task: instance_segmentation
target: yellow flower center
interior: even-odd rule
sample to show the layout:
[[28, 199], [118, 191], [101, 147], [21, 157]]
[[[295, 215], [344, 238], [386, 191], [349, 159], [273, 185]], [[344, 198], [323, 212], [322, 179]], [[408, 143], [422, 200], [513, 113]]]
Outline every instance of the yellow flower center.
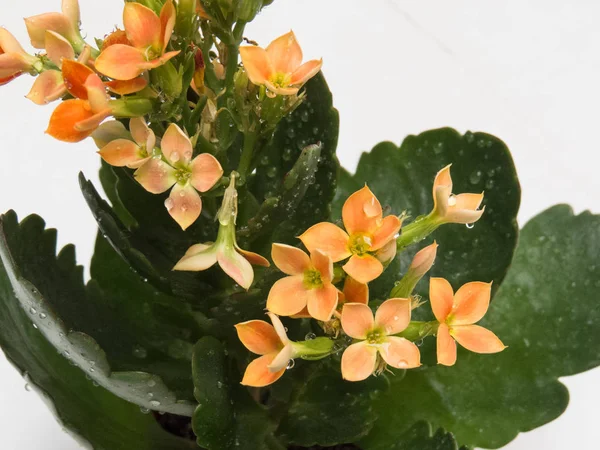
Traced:
[[323, 287], [323, 282], [321, 274], [317, 269], [312, 268], [304, 271], [304, 277], [303, 281], [304, 285], [307, 289], [315, 289]]
[[185, 185], [190, 179], [192, 174], [190, 170], [188, 169], [178, 169], [175, 175], [178, 184]]
[[366, 341], [370, 344], [376, 345], [378, 344], [382, 344], [387, 336], [382, 329], [375, 329], [370, 331], [367, 335]]
[[151, 61], [161, 56], [161, 52], [157, 50], [154, 47], [150, 46], [146, 48], [145, 53], [145, 57], [147, 61]]
[[280, 72], [279, 72], [272, 74], [269, 80], [273, 85], [279, 88], [285, 88], [289, 86], [290, 86], [291, 78], [291, 74]]
[[350, 237], [348, 248], [350, 252], [358, 256], [363, 256], [368, 253], [371, 249], [372, 240], [370, 236], [363, 234], [355, 234]]

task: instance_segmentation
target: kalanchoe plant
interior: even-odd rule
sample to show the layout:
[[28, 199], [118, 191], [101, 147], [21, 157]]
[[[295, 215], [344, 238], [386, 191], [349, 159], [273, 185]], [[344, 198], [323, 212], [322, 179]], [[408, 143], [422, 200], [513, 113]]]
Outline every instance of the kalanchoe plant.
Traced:
[[407, 138], [400, 148], [384, 142], [362, 157], [355, 176], [340, 168], [335, 154], [339, 120], [317, 58], [303, 63], [303, 53], [292, 31], [262, 48], [244, 35], [244, 28], [270, 0], [142, 0], [125, 2], [122, 27], [91, 43], [80, 30], [78, 0], [63, 0], [62, 11], [25, 19], [35, 54], [28, 53], [5, 28], [0, 28], [0, 85], [27, 74], [37, 77], [27, 97], [38, 105], [57, 102], [47, 132], [59, 140], [72, 143], [93, 137], [102, 161], [100, 177], [108, 202], [82, 174], [79, 183], [99, 227], [90, 281], [84, 285], [71, 245], [55, 254], [55, 235], [36, 215], [19, 222], [12, 211], [0, 220], [0, 343], [10, 361], [51, 401], [62, 424], [96, 449], [279, 449], [352, 443], [364, 450], [501, 447], [518, 434], [556, 418], [565, 409], [568, 395], [556, 378], [589, 369], [600, 362], [600, 313], [597, 307], [600, 219], [587, 213], [575, 217], [564, 205], [545, 211], [525, 227], [516, 248], [520, 189], [510, 154], [502, 142], [488, 134], [435, 130]]

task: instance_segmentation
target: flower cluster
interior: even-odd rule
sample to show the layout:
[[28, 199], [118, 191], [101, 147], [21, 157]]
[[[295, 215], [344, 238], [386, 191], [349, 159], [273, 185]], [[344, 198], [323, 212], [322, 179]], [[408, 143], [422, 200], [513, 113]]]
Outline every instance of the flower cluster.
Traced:
[[[388, 368], [411, 369], [421, 366], [420, 350], [414, 342], [430, 335], [437, 335], [439, 364], [454, 365], [456, 358], [456, 341], [469, 350], [480, 353], [495, 353], [504, 349], [503, 344], [492, 332], [474, 324], [480, 320], [488, 309], [491, 293], [491, 283], [475, 282], [464, 284], [455, 295], [448, 281], [441, 278], [430, 278], [430, 300], [436, 320], [432, 322], [411, 322], [412, 310], [423, 305], [412, 291], [433, 265], [439, 247], [436, 242], [418, 251], [402, 279], [395, 285], [390, 298], [379, 304], [375, 314], [369, 305], [369, 283], [379, 277], [394, 258], [400, 241], [402, 221], [397, 215], [383, 216], [383, 207], [366, 185], [347, 199], [342, 209], [343, 229], [332, 223], [320, 223], [313, 226], [299, 237], [309, 254], [296, 247], [273, 243], [271, 257], [278, 269], [286, 275], [272, 286], [265, 305], [279, 337], [274, 340], [269, 323], [255, 320], [237, 325], [239, 338], [251, 352], [263, 355], [248, 366], [242, 384], [259, 387], [266, 386], [282, 376], [288, 360], [297, 357], [314, 356], [314, 348], [309, 341], [293, 342], [287, 338], [278, 316], [288, 316], [292, 318], [311, 318], [319, 321], [326, 339], [347, 344], [340, 361], [343, 378], [350, 381], [361, 381]], [[434, 182], [434, 208], [427, 220], [417, 221], [414, 225], [430, 230], [444, 223], [470, 223], [479, 219], [483, 211], [478, 209], [484, 195], [467, 194], [451, 197], [452, 183], [449, 166], [439, 172]], [[335, 345], [325, 346], [319, 343], [325, 357], [334, 352]]]

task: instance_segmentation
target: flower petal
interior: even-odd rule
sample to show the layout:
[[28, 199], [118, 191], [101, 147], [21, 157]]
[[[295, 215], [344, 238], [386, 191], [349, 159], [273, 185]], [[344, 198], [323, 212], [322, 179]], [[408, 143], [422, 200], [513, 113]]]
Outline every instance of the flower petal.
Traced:
[[256, 85], [264, 85], [265, 83], [273, 73], [273, 69], [266, 51], [262, 48], [254, 46], [244, 46], [239, 49], [241, 60], [251, 82]]
[[47, 70], [39, 75], [36, 79], [30, 91], [26, 97], [38, 105], [45, 105], [64, 96], [67, 92], [61, 72], [54, 70]]
[[294, 350], [291, 344], [289, 344], [279, 351], [274, 359], [268, 367], [271, 372], [277, 372], [281, 370], [285, 370], [289, 366], [290, 362], [294, 355]]
[[[207, 247], [203, 244], [197, 244], [196, 246], [192, 246], [185, 255], [175, 266], [172, 270], [183, 271], [201, 271], [206, 270], [217, 263], [217, 255], [216, 248], [212, 246]], [[196, 250], [195, 253], [191, 250]]]
[[75, 31], [68, 17], [61, 13], [53, 12], [38, 15], [24, 19], [31, 42], [33, 47], [39, 49], [44, 49], [45, 47], [46, 31], [53, 31], [70, 40], [73, 40], [76, 36]]
[[373, 329], [375, 324], [373, 314], [370, 308], [366, 304], [351, 303], [347, 303], [343, 305], [341, 320], [341, 324], [344, 331], [347, 335], [355, 339], [366, 339], [368, 332]]
[[28, 71], [30, 69], [30, 65], [19, 55], [14, 53], [5, 53], [0, 55], [0, 79], [6, 79], [10, 78], [12, 79], [24, 72]]
[[94, 129], [84, 130], [78, 130], [76, 127], [77, 124], [85, 120], [92, 118], [94, 115], [87, 101], [76, 99], [71, 99], [63, 102], [59, 104], [52, 114], [46, 133], [59, 140], [72, 143], [81, 141], [91, 135]]
[[57, 67], [61, 67], [63, 60], [71, 60], [75, 59], [75, 53], [71, 43], [62, 36], [52, 31], [46, 31], [45, 44], [47, 56]]
[[341, 361], [341, 366], [342, 376], [345, 380], [352, 381], [361, 381], [369, 377], [374, 372], [377, 359], [377, 349], [364, 342], [360, 342], [350, 345], [344, 352]]
[[101, 51], [103, 51], [112, 45], [121, 44], [129, 46], [133, 46], [127, 37], [125, 30], [116, 29], [116, 30], [109, 34], [104, 40], [102, 44]]
[[357, 233], [365, 233], [371, 235], [379, 228], [382, 218], [382, 208], [379, 201], [366, 185], [365, 187], [349, 196], [343, 206], [342, 213], [343, 222], [347, 232], [351, 235]]
[[110, 110], [109, 102], [110, 98], [107, 93], [105, 85], [97, 74], [93, 73], [87, 79], [84, 84], [87, 94], [88, 100], [93, 111], [96, 113], [107, 110]]
[[138, 145], [130, 140], [126, 139], [119, 139], [112, 141], [105, 146], [98, 152], [103, 159], [110, 165], [118, 167], [130, 167], [140, 161]]
[[176, 18], [176, 10], [172, 0], [167, 0], [163, 6], [160, 13], [161, 30], [162, 42], [162, 51], [164, 52], [169, 43], [175, 26]]
[[269, 293], [266, 306], [269, 311], [281, 316], [290, 316], [298, 313], [304, 309], [307, 304], [310, 295], [304, 286], [303, 277], [299, 275], [286, 277], [279, 280], [273, 285]]
[[476, 325], [467, 325], [463, 326], [450, 327], [450, 334], [463, 347], [470, 351], [483, 354], [496, 353], [505, 349], [506, 347], [498, 337], [491, 331], [483, 327]]
[[327, 222], [321, 222], [311, 227], [302, 234], [299, 238], [311, 253], [318, 249], [330, 257], [334, 263], [350, 257], [351, 253], [348, 249], [348, 244], [349, 238], [348, 234], [334, 224]]
[[320, 321], [326, 322], [330, 320], [338, 304], [338, 291], [336, 287], [331, 284], [327, 284], [320, 288], [310, 290], [311, 296], [308, 298], [307, 305], [310, 316]]
[[149, 127], [143, 117], [139, 117], [137, 118], [132, 118], [129, 123], [131, 135], [135, 141], [139, 146], [145, 146], [147, 151], [150, 153], [153, 149], [156, 142], [156, 138], [154, 133]]
[[369, 300], [369, 289], [367, 284], [361, 283], [357, 281], [353, 278], [349, 276], [347, 276], [344, 283], [343, 292], [345, 299], [344, 301], [347, 303], [361, 303], [367, 305]]
[[433, 196], [435, 201], [436, 195], [436, 189], [442, 187], [447, 188], [449, 196], [452, 191], [453, 184], [450, 172], [451, 164], [449, 164], [438, 172], [434, 180], [433, 189]]
[[104, 147], [114, 140], [121, 139], [130, 139], [131, 135], [130, 134], [122, 123], [116, 120], [112, 120], [104, 123], [95, 131], [92, 136], [98, 148], [100, 149]]
[[481, 204], [484, 198], [484, 194], [463, 193], [455, 196], [454, 198], [455, 202], [453, 207], [459, 210], [463, 209], [472, 210], [477, 210]]
[[283, 345], [287, 345], [290, 341], [287, 335], [286, 329], [280, 319], [277, 315], [269, 312], [267, 314], [272, 322], [274, 329]]
[[91, 69], [85, 65], [73, 60], [64, 60], [62, 66], [62, 73], [67, 90], [75, 97], [80, 99], [87, 100], [88, 98], [88, 91], [85, 85], [90, 76], [95, 75], [92, 69]]
[[344, 271], [359, 282], [364, 283], [369, 283], [381, 275], [383, 271], [383, 264], [377, 259], [370, 255], [361, 256], [353, 255], [347, 263], [343, 267]]
[[300, 67], [303, 57], [302, 50], [297, 41], [295, 34], [291, 31], [272, 41], [266, 49], [266, 52], [275, 72], [286, 74], [290, 74]]
[[0, 27], [0, 53], [7, 53], [26, 54], [23, 48], [15, 37], [4, 27]]
[[277, 355], [276, 353], [266, 355], [262, 356], [252, 361], [247, 367], [242, 380], [240, 384], [253, 387], [263, 387], [271, 384], [278, 380], [285, 372], [285, 368], [273, 373], [269, 368], [269, 367]]
[[470, 282], [460, 287], [454, 296], [454, 303], [451, 318], [451, 325], [468, 325], [473, 324], [481, 320], [488, 310], [491, 296], [491, 289], [492, 283], [476, 282]]
[[441, 323], [445, 322], [452, 310], [454, 299], [454, 293], [452, 287], [448, 281], [442, 278], [438, 278], [432, 277], [430, 280], [430, 288], [429, 293], [432, 310], [437, 320]]
[[279, 270], [288, 275], [302, 275], [305, 271], [311, 267], [311, 262], [309, 256], [303, 251], [295, 247], [284, 244], [274, 243], [272, 246], [271, 258]]
[[[103, 121], [111, 115], [111, 109], [106, 109], [93, 114], [92, 116], [79, 122], [75, 124], [75, 129], [76, 131], [93, 133], [100, 125]], [[91, 108], [92, 112], [94, 112], [93, 106]]]
[[78, 27], [80, 20], [80, 11], [79, 4], [78, 0], [62, 0], [61, 10], [63, 14], [67, 17], [74, 27]]
[[123, 96], [139, 92], [146, 88], [148, 84], [147, 80], [142, 77], [138, 77], [131, 80], [116, 80], [110, 81], [105, 83], [106, 87], [112, 92], [117, 94]]
[[[119, 44], [114, 44], [103, 50], [95, 61], [95, 68], [101, 73], [111, 78], [118, 80], [130, 80], [137, 77], [146, 70], [147, 62], [143, 51], [127, 45]], [[129, 3], [126, 5], [137, 5], [137, 3]]]
[[312, 60], [307, 62], [303, 64], [297, 69], [293, 72], [290, 83], [295, 86], [301, 86], [320, 72], [323, 64], [323, 60], [322, 59], [318, 60]]
[[126, 3], [123, 14], [123, 22], [127, 36], [132, 45], [139, 49], [145, 49], [148, 47], [152, 47], [157, 50], [162, 48], [161, 35], [161, 21], [154, 11], [149, 8], [138, 3]]
[[371, 250], [378, 250], [382, 248], [392, 241], [399, 232], [402, 224], [402, 220], [396, 216], [390, 215], [383, 218], [381, 225], [373, 234], [373, 240], [371, 246]]
[[195, 222], [200, 215], [202, 208], [202, 201], [200, 196], [194, 188], [189, 184], [183, 186], [177, 183], [171, 191], [169, 198], [165, 201], [165, 205], [172, 218], [185, 230]]
[[223, 174], [223, 168], [215, 157], [207, 153], [203, 153], [194, 158], [190, 166], [192, 171], [191, 182], [194, 187], [201, 192], [205, 192], [211, 189], [221, 178]]
[[268, 260], [262, 256], [256, 253], [244, 250], [236, 246], [236, 249], [250, 264], [265, 267], [270, 267], [270, 264]]
[[[296, 87], [280, 87], [267, 80], [264, 84], [268, 90], [267, 95], [271, 97], [275, 97], [276, 95], [287, 96], [294, 95], [298, 93], [300, 88]], [[274, 95], [270, 95], [271, 92]]]
[[438, 364], [448, 366], [452, 366], [455, 364], [457, 357], [457, 350], [456, 343], [450, 334], [448, 326], [444, 323], [441, 323], [438, 329], [437, 336], [437, 356]]
[[477, 222], [481, 218], [485, 211], [485, 207], [480, 210], [472, 211], [474, 210], [459, 210], [453, 209], [448, 211], [445, 218], [446, 222], [452, 223], [463, 224], [469, 224]]
[[420, 358], [420, 352], [417, 346], [412, 342], [404, 338], [392, 336], [387, 337], [385, 342], [378, 347], [379, 353], [386, 363], [394, 368], [405, 369], [410, 369], [418, 367], [421, 365]]
[[168, 128], [163, 137], [161, 143], [161, 149], [164, 156], [171, 165], [186, 165], [191, 161], [193, 153], [193, 147], [191, 141], [179, 126], [175, 124], [171, 124]]
[[317, 249], [310, 254], [312, 265], [320, 272], [322, 280], [325, 284], [330, 283], [333, 278], [333, 263], [330, 257], [321, 251]]
[[273, 326], [265, 321], [255, 320], [245, 322], [235, 325], [239, 339], [246, 348], [252, 352], [259, 355], [263, 355], [279, 351], [283, 346]]
[[435, 240], [434, 243], [427, 246], [419, 251], [414, 257], [409, 268], [409, 270], [413, 276], [421, 278], [430, 270], [434, 263], [436, 258], [438, 245]]
[[406, 329], [410, 322], [411, 318], [411, 299], [406, 299], [395, 298], [387, 300], [380, 305], [375, 314], [375, 325], [384, 329], [387, 335], [397, 334]]
[[163, 193], [173, 186], [177, 181], [175, 176], [176, 170], [166, 163], [159, 159], [153, 158], [137, 170], [134, 175], [137, 181], [148, 191], [155, 194]]
[[217, 261], [223, 271], [242, 287], [247, 290], [250, 288], [254, 279], [254, 272], [251, 265], [243, 256], [232, 249], [225, 249], [219, 248], [217, 252]]

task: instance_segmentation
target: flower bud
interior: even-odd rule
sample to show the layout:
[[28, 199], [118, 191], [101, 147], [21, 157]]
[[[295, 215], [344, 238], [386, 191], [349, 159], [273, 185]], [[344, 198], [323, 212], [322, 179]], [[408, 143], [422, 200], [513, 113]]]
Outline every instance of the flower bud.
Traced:
[[395, 286], [391, 293], [391, 297], [409, 297], [412, 293], [417, 284], [426, 273], [430, 270], [434, 263], [436, 257], [438, 244], [434, 240], [434, 243], [420, 250], [415, 256], [407, 272], [401, 280]]
[[238, 19], [247, 22], [249, 22], [253, 20], [263, 7], [263, 0], [242, 0], [237, 2], [237, 15]]

